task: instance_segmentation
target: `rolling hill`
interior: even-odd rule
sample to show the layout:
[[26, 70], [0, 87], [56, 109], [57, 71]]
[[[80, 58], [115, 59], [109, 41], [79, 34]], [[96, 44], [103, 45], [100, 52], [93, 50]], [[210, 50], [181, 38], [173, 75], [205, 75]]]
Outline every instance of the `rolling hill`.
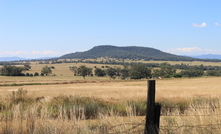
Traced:
[[102, 57], [116, 58], [129, 59], [135, 59], [154, 60], [173, 61], [190, 61], [203, 60], [201, 59], [193, 58], [185, 56], [180, 56], [164, 52], [161, 51], [153, 48], [145, 47], [130, 46], [126, 47], [122, 47], [107, 45], [103, 45], [99, 46], [96, 46], [89, 50], [84, 52], [77, 52], [64, 55], [58, 58], [61, 59], [89, 59], [93, 58], [94, 59]]

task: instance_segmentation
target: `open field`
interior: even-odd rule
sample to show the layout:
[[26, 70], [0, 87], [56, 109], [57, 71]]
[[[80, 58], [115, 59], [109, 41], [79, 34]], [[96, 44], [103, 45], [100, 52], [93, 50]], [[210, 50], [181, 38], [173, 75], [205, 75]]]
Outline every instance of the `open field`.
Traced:
[[[99, 128], [99, 127], [105, 125], [107, 128], [120, 125], [119, 127], [115, 127], [108, 132], [114, 133], [127, 131], [129, 129], [134, 125], [131, 124], [139, 124], [141, 125], [134, 130], [142, 134], [144, 120], [145, 118], [143, 114], [139, 115], [133, 110], [133, 105], [129, 106], [128, 102], [145, 103], [147, 91], [147, 80], [131, 80], [125, 81], [113, 80], [111, 81], [106, 81], [94, 83], [83, 83], [48, 85], [10, 86], [6, 87], [0, 87], [1, 98], [8, 98], [12, 91], [16, 91], [20, 88], [27, 90], [29, 97], [36, 98], [44, 96], [44, 100], [39, 103], [34, 103], [30, 100], [32, 102], [24, 113], [20, 110], [23, 109], [21, 103], [16, 104], [12, 109], [13, 111], [17, 111], [13, 117], [14, 117], [13, 121], [9, 121], [5, 122], [5, 126], [10, 125], [12, 128], [2, 128], [3, 130], [10, 129], [17, 129], [22, 126], [18, 126], [18, 122], [21, 122], [21, 115], [28, 119], [30, 113], [34, 117], [29, 120], [22, 120], [22, 124], [25, 125], [23, 129], [27, 131], [27, 127], [30, 127], [31, 123], [37, 127], [34, 129], [40, 133], [44, 130], [44, 133], [49, 133], [58, 131], [63, 132], [63, 124], [67, 128], [67, 132], [79, 131], [79, 133], [101, 133], [107, 131]], [[185, 113], [197, 115], [195, 116], [188, 116], [168, 117], [164, 115], [180, 114], [180, 110], [165, 111], [164, 107], [161, 119], [161, 126], [176, 125], [183, 125], [186, 123], [190, 125], [210, 124], [212, 119], [214, 123], [220, 123], [220, 118], [210, 117], [206, 116], [198, 117], [197, 114], [215, 114], [207, 110], [198, 110], [194, 107], [201, 107], [199, 108], [210, 107], [211, 104], [217, 107], [221, 106], [221, 100], [219, 99], [221, 95], [220, 88], [221, 90], [220, 77], [206, 77], [202, 78], [168, 79], [156, 80], [156, 86], [157, 90], [156, 95], [156, 100], [166, 106], [175, 106], [188, 107]], [[71, 118], [73, 122], [69, 122], [70, 118], [66, 116], [67, 112], [65, 107], [59, 106], [56, 116], [56, 119], [51, 120], [51, 116], [50, 105], [59, 103], [63, 103], [63, 99], [58, 99], [62, 102], [60, 102], [53, 99], [63, 95], [64, 99], [70, 96], [83, 98], [86, 97], [92, 98], [91, 102], [94, 102], [96, 98], [103, 103], [107, 103], [108, 105], [113, 104], [113, 111], [110, 108], [109, 115], [105, 114], [97, 113], [96, 119], [84, 120], [88, 117], [77, 117], [73, 114]], [[172, 128], [165, 127], [167, 129], [162, 129], [160, 133], [168, 133], [172, 132]], [[121, 116], [114, 112], [114, 108], [117, 108], [119, 113], [123, 112], [125, 107], [125, 115]], [[183, 128], [180, 130], [174, 132], [185, 133], [188, 128]], [[45, 126], [46, 125], [47, 129], [52, 129], [47, 132], [40, 126]], [[41, 107], [41, 116], [39, 117], [37, 110]], [[193, 133], [198, 133], [198, 129], [194, 129]], [[208, 131], [201, 130], [201, 132], [206, 134]], [[216, 110], [216, 114], [220, 113], [220, 110]], [[77, 108], [72, 104], [73, 110]], [[90, 129], [90, 127], [95, 127], [94, 129]], [[51, 128], [53, 125], [56, 129]], [[217, 133], [216, 129], [213, 133]], [[189, 122], [190, 119], [194, 122]], [[131, 131], [127, 133], [134, 133]], [[88, 103], [86, 100], [85, 105]], [[41, 131], [37, 128], [41, 128]]]
[[[144, 125], [147, 91], [147, 80], [119, 80], [121, 79], [112, 80], [108, 77], [88, 77], [84, 80], [82, 76], [73, 76], [73, 72], [69, 71], [69, 66], [76, 66], [72, 63], [64, 64], [48, 64], [56, 68], [52, 71], [57, 75], [43, 77], [39, 76], [35, 77], [12, 77], [0, 76], [0, 125], [0, 133], [33, 133], [37, 134], [44, 133], [48, 134], [53, 133], [57, 134], [64, 133], [124, 133], [143, 133]], [[156, 80], [156, 101], [162, 104], [162, 114], [160, 126], [162, 127], [160, 131], [163, 134], [181, 133], [204, 134], [211, 133], [213, 134], [220, 133], [221, 118], [221, 77], [203, 77], [199, 78], [180, 78], [160, 79]], [[40, 64], [32, 64], [32, 68], [29, 73], [39, 72], [44, 65]], [[2, 84], [14, 84], [30, 83], [34, 85], [10, 86], [5, 86]], [[98, 67], [107, 65], [88, 64], [84, 64], [92, 67], [96, 66]], [[39, 85], [35, 83], [47, 83], [50, 85]], [[134, 123], [137, 127], [132, 130]], [[191, 126], [189, 127], [178, 127], [180, 126]], [[184, 116], [186, 115], [193, 115], [191, 116]]]
[[[91, 97], [92, 96], [100, 98], [110, 98], [112, 97], [116, 99], [127, 99], [125, 100], [141, 98], [145, 99], [147, 91], [147, 80], [130, 80], [126, 81], [120, 80], [111, 80], [107, 79], [101, 82], [97, 81], [91, 82], [90, 81], [83, 83], [64, 84], [46, 85], [34, 85], [18, 86], [0, 87], [0, 91], [1, 95], [5, 95], [10, 92], [19, 88], [22, 88], [26, 90], [30, 93], [39, 96], [57, 96], [62, 94], [67, 95], [72, 95], [87, 96]], [[159, 99], [163, 98], [168, 99], [175, 99], [190, 98], [199, 96], [216, 97], [221, 97], [221, 83], [220, 85], [221, 77], [205, 77], [203, 78], [195, 78], [187, 79], [189, 78], [173, 79], [164, 79], [156, 81], [157, 90], [157, 94], [156, 98]], [[37, 81], [42, 82], [40, 79]], [[53, 78], [51, 75], [49, 78]], [[45, 79], [42, 80], [45, 81]], [[36, 81], [31, 81], [34, 82]]]

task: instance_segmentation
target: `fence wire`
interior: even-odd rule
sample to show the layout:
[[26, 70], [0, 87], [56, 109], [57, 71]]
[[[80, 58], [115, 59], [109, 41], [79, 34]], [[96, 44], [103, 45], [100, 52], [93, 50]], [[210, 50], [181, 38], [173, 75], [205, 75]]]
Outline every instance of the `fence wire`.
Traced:
[[[179, 133], [176, 131], [179, 131], [181, 129], [183, 129], [182, 133], [191, 133], [193, 129], [197, 130], [193, 132], [192, 133], [207, 134], [214, 134], [221, 133], [221, 118], [220, 119], [221, 113], [221, 108], [219, 107], [212, 106], [208, 107], [166, 107], [162, 106], [162, 108], [169, 109], [179, 109], [179, 110], [183, 108], [186, 109], [183, 111], [188, 111], [189, 109], [193, 109], [193, 111], [202, 110], [204, 110], [208, 112], [207, 114], [188, 114], [183, 112], [176, 114], [178, 113], [170, 113], [172, 111], [167, 111], [168, 113], [166, 114], [161, 113], [161, 117], [174, 117], [174, 118], [179, 116], [180, 117], [191, 117], [191, 116], [195, 118], [196, 117], [200, 117], [198, 118], [204, 117], [208, 117], [211, 119], [207, 121], [211, 123], [208, 124], [190, 125], [176, 125], [160, 126], [160, 132], [164, 134], [165, 133], [172, 134]], [[212, 123], [213, 121], [212, 117], [215, 117], [220, 123]], [[191, 121], [192, 120], [188, 121], [191, 122]], [[210, 110], [209, 112], [207, 111]], [[218, 114], [217, 112], [218, 110]], [[217, 122], [216, 120], [215, 122]]]
[[[193, 130], [197, 130], [197, 133], [202, 134], [216, 134], [220, 132], [221, 134], [221, 117], [220, 119], [220, 123], [212, 123], [204, 125], [205, 124], [193, 125], [173, 125], [163, 126], [161, 125], [159, 129], [160, 134], [176, 134], [180, 132], [179, 130], [182, 129], [184, 129], [182, 133], [187, 134], [191, 133], [192, 129]], [[140, 123], [127, 123], [119, 124], [114, 126], [106, 127], [105, 129], [101, 130], [101, 133], [110, 134], [139, 134], [144, 133], [145, 124], [145, 120], [144, 120]], [[212, 112], [209, 114], [175, 114], [167, 115], [161, 114], [161, 117], [175, 117], [180, 116], [185, 117], [183, 116], [189, 117], [193, 116], [202, 117], [220, 117], [221, 115], [221, 113], [212, 113]], [[214, 108], [202, 107], [194, 107], [194, 109], [207, 110], [214, 110]], [[125, 130], [119, 131], [118, 127], [126, 127], [124, 126], [129, 126], [129, 129]], [[174, 108], [180, 109], [180, 107], [161, 107], [164, 108], [171, 108], [176, 109]], [[221, 108], [220, 107], [216, 107], [215, 110], [221, 110]], [[193, 109], [193, 107], [189, 107], [185, 107], [187, 111], [189, 108]], [[193, 133], [195, 134], [195, 131]], [[100, 127], [102, 127], [101, 125]]]

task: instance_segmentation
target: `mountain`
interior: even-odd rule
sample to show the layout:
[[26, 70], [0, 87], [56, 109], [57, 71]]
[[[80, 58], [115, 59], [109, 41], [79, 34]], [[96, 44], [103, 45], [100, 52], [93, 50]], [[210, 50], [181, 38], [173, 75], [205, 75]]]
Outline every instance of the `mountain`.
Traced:
[[173, 61], [189, 61], [200, 60], [192, 57], [180, 56], [164, 52], [161, 51], [153, 48], [145, 47], [130, 46], [126, 47], [122, 47], [107, 45], [102, 45], [100, 46], [96, 46], [89, 50], [84, 52], [77, 52], [63, 55], [58, 59], [75, 59], [73, 58], [88, 59], [92, 58], [94, 59], [102, 57], [118, 58], [127, 59], [135, 59], [154, 60], [161, 60], [168, 61], [166, 60]]
[[0, 57], [0, 62], [3, 61], [3, 62], [8, 61], [17, 61], [22, 60], [26, 60], [28, 59], [17, 57]]
[[208, 54], [206, 55], [193, 56], [189, 56], [193, 58], [206, 59], [221, 59], [221, 55]]

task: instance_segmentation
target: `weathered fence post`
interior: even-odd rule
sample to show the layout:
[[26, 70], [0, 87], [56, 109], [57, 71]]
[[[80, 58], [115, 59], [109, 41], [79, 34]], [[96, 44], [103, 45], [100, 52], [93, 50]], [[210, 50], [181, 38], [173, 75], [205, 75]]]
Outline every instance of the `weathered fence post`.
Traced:
[[155, 103], [155, 80], [148, 80], [148, 89], [147, 100], [146, 117], [146, 122], [145, 129], [144, 133], [147, 134], [158, 134], [159, 132], [160, 117], [160, 113], [161, 107], [159, 103]]

